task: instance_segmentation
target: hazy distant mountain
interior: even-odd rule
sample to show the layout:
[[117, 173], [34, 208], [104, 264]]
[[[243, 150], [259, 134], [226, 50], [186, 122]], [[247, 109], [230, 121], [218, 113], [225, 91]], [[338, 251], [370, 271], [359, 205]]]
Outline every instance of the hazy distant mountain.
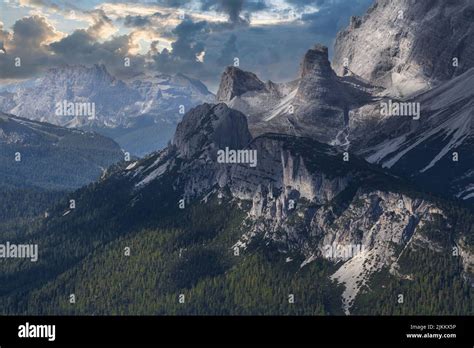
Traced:
[[[122, 81], [110, 75], [103, 64], [90, 67], [80, 66], [65, 66], [51, 69], [39, 78], [17, 84], [6, 86], [0, 90], [0, 110], [26, 118], [68, 127], [91, 129], [115, 139], [125, 151], [139, 155], [156, 150], [164, 146], [170, 139], [177, 123], [189, 108], [199, 103], [213, 101], [214, 97], [201, 82], [179, 74], [174, 76], [161, 74], [151, 76], [139, 75], [128, 81]], [[58, 114], [57, 103], [91, 103], [94, 107], [94, 116]]]
[[0, 113], [0, 186], [15, 188], [38, 188], [56, 190], [67, 190], [76, 189], [100, 178], [106, 168], [124, 158], [119, 146], [112, 140], [95, 133], [69, 129], [41, 122], [28, 120], [11, 115]]

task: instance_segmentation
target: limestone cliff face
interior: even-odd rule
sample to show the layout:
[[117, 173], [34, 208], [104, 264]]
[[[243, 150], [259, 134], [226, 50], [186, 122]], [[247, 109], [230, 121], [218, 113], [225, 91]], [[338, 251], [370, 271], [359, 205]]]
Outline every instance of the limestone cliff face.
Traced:
[[[350, 173], [340, 176], [332, 176], [324, 170], [318, 170], [307, 164], [312, 160], [302, 155], [288, 144], [295, 138], [283, 135], [269, 134], [256, 139], [250, 144], [249, 149], [255, 150], [258, 155], [259, 165], [255, 168], [250, 168], [243, 166], [236, 166], [232, 168], [230, 174], [231, 181], [229, 185], [234, 196], [240, 199], [253, 201], [252, 214], [257, 217], [262, 213], [266, 202], [272, 201], [272, 205], [267, 216], [280, 221], [284, 220], [287, 216], [289, 200], [297, 201], [299, 199], [303, 199], [321, 204], [327, 203], [345, 188], [352, 177]], [[330, 155], [323, 152], [327, 149], [314, 147], [315, 152], [321, 151], [325, 155]]]
[[341, 83], [335, 73], [332, 69], [328, 57], [328, 48], [317, 44], [305, 54], [301, 63], [301, 73], [295, 98], [295, 102], [298, 106], [298, 113], [303, 113], [312, 118], [326, 117], [331, 122], [338, 122], [339, 126], [334, 128], [342, 129], [345, 123], [344, 114], [347, 110], [349, 106], [348, 96]]
[[[350, 124], [350, 135], [351, 149], [372, 163], [376, 163], [398, 175], [410, 177], [429, 190], [470, 202], [474, 201], [474, 174], [471, 167], [474, 162], [474, 125], [472, 115], [474, 111], [474, 67], [466, 72], [408, 101], [420, 104], [420, 120], [414, 120], [409, 117], [386, 117], [381, 114], [380, 102], [351, 111]], [[454, 152], [464, 155], [462, 159], [454, 165], [452, 157]]]
[[[423, 242], [422, 247], [427, 247], [440, 252], [435, 244], [423, 235], [421, 228], [432, 221], [438, 216], [445, 218], [444, 213], [433, 204], [425, 200], [415, 199], [400, 193], [361, 189], [357, 191], [343, 210], [331, 204], [330, 194], [318, 202], [318, 194], [314, 195], [312, 200], [306, 200], [297, 185], [287, 186], [285, 191], [279, 194], [264, 189], [257, 191], [253, 199], [252, 209], [249, 214], [251, 228], [235, 246], [245, 249], [255, 237], [259, 235], [278, 244], [283, 252], [302, 252], [306, 258], [301, 267], [320, 257], [343, 264], [331, 278], [344, 285], [343, 301], [344, 311], [348, 314], [355, 298], [359, 292], [367, 283], [371, 275], [385, 268], [398, 277], [403, 277], [398, 272], [398, 260], [406, 249]], [[317, 177], [310, 181], [321, 191], [333, 193], [340, 191], [352, 181], [350, 177], [329, 180]], [[469, 265], [469, 254], [465, 253], [465, 264]], [[290, 198], [296, 202], [294, 207], [289, 204]]]
[[471, 284], [474, 284], [474, 249], [472, 246], [468, 246], [466, 242], [465, 237], [462, 237], [457, 244], [459, 255], [461, 259], [463, 266], [464, 271], [464, 275]]
[[[205, 202], [212, 194], [237, 202], [246, 208], [247, 218], [242, 222], [243, 234], [234, 246], [244, 250], [255, 240], [262, 240], [276, 246], [282, 253], [294, 253], [304, 257], [300, 268], [318, 258], [324, 258], [341, 265], [331, 278], [344, 285], [344, 309], [348, 314], [361, 288], [368, 284], [371, 275], [384, 269], [389, 270], [395, 276], [409, 279], [410, 274], [401, 274], [398, 260], [408, 248], [428, 248], [436, 252], [446, 252], [424, 232], [435, 221], [443, 220], [449, 232], [448, 218], [440, 206], [425, 198], [418, 198], [405, 192], [402, 185], [396, 189], [383, 183], [397, 183], [398, 179], [371, 167], [364, 161], [352, 155], [350, 162], [344, 162], [340, 153], [332, 147], [311, 139], [281, 134], [265, 134], [252, 139], [248, 131], [246, 117], [241, 113], [222, 104], [201, 106], [189, 111], [178, 128], [173, 144], [154, 158], [147, 160], [148, 166], [137, 164], [127, 175], [136, 182], [137, 191], [146, 189], [146, 185], [164, 175], [172, 175], [172, 185], [185, 200]], [[246, 163], [218, 163], [215, 152], [224, 146], [245, 151], [256, 151], [257, 165], [253, 167]], [[467, 276], [472, 275], [472, 253], [461, 239], [458, 243]], [[339, 254], [340, 249], [347, 251], [349, 247], [351, 252]]]
[[230, 165], [223, 163], [218, 163], [217, 159], [219, 150], [229, 149], [238, 151], [246, 148], [252, 139], [247, 124], [246, 117], [238, 111], [228, 108], [224, 102], [216, 105], [204, 104], [193, 109], [185, 115], [182, 122], [178, 125], [173, 142], [175, 157], [184, 161], [179, 165], [179, 172], [182, 176], [179, 180], [184, 186], [184, 196], [189, 199], [207, 192], [219, 183], [227, 181]]
[[[348, 64], [348, 69], [353, 73], [375, 84], [388, 88], [393, 95], [407, 96], [461, 74], [474, 66], [474, 23], [472, 19], [474, 12], [474, 5], [471, 0], [447, 1], [422, 0], [418, 1], [402, 0], [377, 0], [362, 18], [353, 18], [349, 27], [339, 33], [336, 40], [333, 67], [339, 75], [343, 74], [345, 60]], [[458, 67], [453, 66], [453, 58], [458, 58]]]
[[[219, 192], [222, 196], [230, 193], [231, 199], [250, 202], [246, 224], [246, 231], [234, 247], [245, 249], [257, 237], [277, 245], [282, 252], [299, 253], [306, 258], [301, 267], [317, 258], [324, 258], [343, 264], [331, 277], [345, 286], [343, 296], [344, 310], [348, 314], [358, 293], [367, 283], [371, 275], [385, 268], [398, 277], [410, 277], [399, 273], [398, 261], [405, 249], [420, 246], [441, 252], [437, 244], [425, 236], [422, 229], [437, 218], [446, 219], [444, 212], [431, 202], [420, 198], [414, 198], [405, 193], [375, 188], [367, 182], [375, 178], [383, 178], [384, 174], [372, 172], [365, 162], [355, 159], [349, 164], [344, 164], [339, 153], [330, 147], [312, 140], [279, 134], [266, 134], [253, 139], [245, 148], [258, 154], [258, 164], [255, 168], [244, 164], [216, 164], [211, 158], [202, 155], [180, 168], [185, 182], [185, 195], [190, 198], [201, 197], [213, 192]], [[240, 113], [217, 113], [216, 118], [242, 118]], [[202, 112], [200, 119], [210, 124], [210, 119], [206, 118], [209, 107], [193, 110]], [[310, 65], [303, 65], [304, 74], [310, 74], [314, 72]], [[469, 264], [469, 254], [463, 248], [465, 264]], [[191, 113], [183, 122], [187, 122], [200, 114]], [[209, 139], [214, 138], [211, 131], [205, 135]], [[191, 139], [180, 135], [176, 138]], [[350, 249], [349, 254], [340, 251]], [[200, 126], [191, 129], [204, 128]]]
[[193, 109], [184, 116], [183, 120], [177, 127], [173, 142], [182, 158], [191, 158], [197, 154], [206, 151], [228, 147], [232, 149], [240, 149], [246, 147], [251, 140], [251, 136], [248, 130], [247, 123], [245, 116], [236, 110], [231, 109], [222, 103], [217, 105], [203, 104]]

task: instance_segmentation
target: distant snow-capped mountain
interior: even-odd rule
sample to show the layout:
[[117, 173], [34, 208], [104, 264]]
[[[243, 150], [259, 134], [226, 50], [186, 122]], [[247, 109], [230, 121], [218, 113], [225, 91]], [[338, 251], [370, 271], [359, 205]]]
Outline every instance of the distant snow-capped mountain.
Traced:
[[[137, 154], [141, 154], [158, 149], [170, 139], [169, 128], [173, 129], [185, 111], [197, 104], [213, 101], [214, 97], [201, 82], [180, 74], [176, 75], [157, 74], [152, 76], [139, 75], [125, 82], [110, 75], [104, 65], [95, 65], [90, 67], [82, 66], [64, 66], [50, 69], [41, 77], [24, 82], [3, 87], [0, 91], [0, 110], [22, 117], [67, 127], [92, 129], [114, 138], [126, 150]], [[94, 107], [94, 117], [77, 114], [58, 113], [58, 103], [88, 103]], [[142, 132], [141, 138], [132, 135], [138, 130]]]

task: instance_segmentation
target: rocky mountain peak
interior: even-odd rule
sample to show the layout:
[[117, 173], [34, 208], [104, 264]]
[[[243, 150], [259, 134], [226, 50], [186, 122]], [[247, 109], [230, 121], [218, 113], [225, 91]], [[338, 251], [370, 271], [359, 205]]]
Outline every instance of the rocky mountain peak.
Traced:
[[247, 92], [252, 91], [260, 91], [265, 89], [265, 84], [253, 73], [245, 71], [233, 66], [231, 66], [226, 68], [222, 76], [217, 95], [217, 100], [225, 102], [232, 100], [235, 96], [239, 96]]
[[44, 79], [52, 83], [63, 80], [68, 81], [72, 84], [82, 84], [87, 83], [91, 84], [98, 83], [113, 83], [115, 79], [108, 71], [104, 64], [95, 64], [90, 66], [78, 65], [65, 65], [54, 68], [52, 68], [45, 74]]
[[233, 149], [241, 149], [247, 146], [252, 138], [248, 129], [246, 116], [239, 111], [229, 108], [226, 104], [222, 103], [215, 105], [205, 103], [192, 109], [184, 116], [182, 121], [178, 124], [174, 138], [173, 143], [177, 148], [182, 158], [190, 158], [197, 154], [205, 151], [211, 148], [218, 149], [223, 149], [226, 147]]
[[[300, 77], [296, 97], [302, 105], [329, 105], [334, 106], [343, 104], [346, 94], [341, 92], [346, 88], [340, 84], [340, 79], [332, 69], [328, 56], [328, 48], [317, 43], [315, 46], [307, 51], [302, 61], [300, 69]], [[340, 90], [342, 95], [335, 96], [333, 90]], [[314, 110], [308, 113], [313, 113]]]
[[301, 64], [301, 78], [303, 78], [310, 74], [314, 74], [325, 75], [333, 73], [328, 57], [328, 47], [318, 44], [317, 43], [314, 47], [307, 51], [305, 55]]
[[447, 1], [437, 1], [425, 0], [415, 1], [403, 0], [397, 1], [377, 0], [362, 18], [353, 17], [349, 26], [338, 34], [335, 45], [333, 66], [337, 74], [342, 75], [346, 63], [351, 72], [374, 84], [384, 87], [398, 96], [407, 96], [462, 74], [474, 66], [474, 24], [472, 17], [474, 6], [471, 0]]

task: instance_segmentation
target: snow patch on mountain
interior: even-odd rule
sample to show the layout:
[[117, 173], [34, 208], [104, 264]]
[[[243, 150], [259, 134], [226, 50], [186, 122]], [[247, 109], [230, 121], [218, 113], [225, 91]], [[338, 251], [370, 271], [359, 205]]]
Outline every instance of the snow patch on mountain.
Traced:
[[[22, 117], [71, 128], [81, 128], [95, 131], [112, 138], [128, 151], [140, 156], [163, 147], [172, 136], [175, 127], [185, 112], [194, 106], [206, 102], [212, 102], [216, 99], [201, 82], [181, 74], [172, 75], [160, 74], [149, 75], [141, 74], [127, 80], [120, 80], [109, 74], [104, 65], [88, 66], [63, 66], [50, 69], [41, 77], [4, 87], [0, 91], [0, 110]], [[94, 106], [95, 115], [93, 119], [79, 115], [57, 115], [57, 103], [88, 103]]]

